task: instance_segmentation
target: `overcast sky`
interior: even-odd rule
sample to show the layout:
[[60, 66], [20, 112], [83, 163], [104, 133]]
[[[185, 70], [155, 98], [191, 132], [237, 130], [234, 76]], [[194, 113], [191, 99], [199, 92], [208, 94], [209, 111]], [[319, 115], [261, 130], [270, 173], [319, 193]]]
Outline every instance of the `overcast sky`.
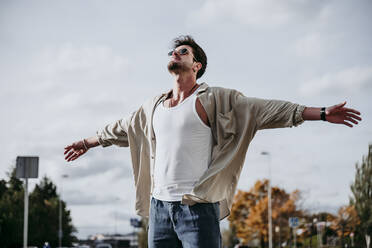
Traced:
[[[129, 149], [114, 147], [93, 149], [71, 164], [64, 162], [64, 146], [79, 139], [95, 135], [96, 130], [136, 109], [146, 100], [172, 87], [173, 81], [166, 68], [171, 39], [183, 34], [191, 34], [204, 49], [208, 57], [207, 73], [198, 81], [211, 85], [237, 89], [247, 96], [286, 100], [314, 107], [330, 106], [346, 100], [347, 105], [362, 112], [363, 122], [353, 128], [320, 122], [307, 122], [296, 128], [265, 130], [258, 133], [249, 147], [238, 188], [247, 191], [257, 179], [268, 177], [268, 158], [260, 155], [261, 151], [270, 152], [273, 184], [290, 192], [299, 188], [303, 193], [305, 207], [312, 211], [335, 211], [341, 206], [347, 204], [351, 194], [350, 185], [354, 178], [355, 164], [368, 152], [368, 144], [372, 142], [372, 110], [371, 106], [372, 80], [372, 1], [322, 0], [265, 0], [112, 1], [28, 1], [2, 0], [0, 4], [0, 91], [1, 136], [0, 178], [4, 178], [19, 155], [40, 155], [39, 176], [48, 175], [63, 191], [63, 198], [67, 203], [80, 238], [86, 238], [87, 234], [115, 232], [115, 215], [117, 232], [130, 232], [129, 218], [134, 217], [134, 186]], [[61, 174], [68, 174], [70, 178], [62, 179]], [[33, 178], [31, 188], [39, 181]]]

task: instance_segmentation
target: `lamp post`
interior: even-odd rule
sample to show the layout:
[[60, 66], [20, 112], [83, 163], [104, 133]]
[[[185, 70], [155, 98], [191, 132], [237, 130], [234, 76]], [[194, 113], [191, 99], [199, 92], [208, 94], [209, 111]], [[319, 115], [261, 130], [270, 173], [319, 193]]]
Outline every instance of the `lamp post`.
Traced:
[[279, 240], [279, 244], [278, 247], [280, 248], [281, 247], [281, 243], [280, 230], [280, 226], [276, 226], [275, 229], [275, 233], [276, 231]]
[[[59, 228], [58, 235], [59, 243], [59, 247], [62, 247], [62, 239], [63, 235], [62, 226], [62, 201], [63, 185], [63, 179], [61, 182], [61, 194], [59, 198]], [[66, 178], [69, 176], [67, 174], [63, 174], [61, 179]]]
[[319, 235], [318, 226], [318, 222], [317, 224], [318, 220], [319, 219], [315, 218], [313, 220], [313, 224], [315, 225], [317, 233], [316, 238], [317, 236], [317, 247], [320, 247]]
[[271, 157], [269, 152], [264, 151], [260, 153], [262, 154], [260, 155], [268, 156], [268, 168], [269, 172], [268, 191], [268, 215], [269, 241], [269, 248], [272, 248], [272, 213], [271, 194], [271, 167], [270, 165], [271, 161]]
[[117, 232], [117, 204], [120, 200], [119, 196], [118, 198], [117, 196], [115, 199], [115, 209], [114, 211], [115, 225], [114, 233], [116, 236]]
[[354, 241], [353, 243], [354, 239], [353, 241], [354, 235], [354, 233], [352, 232], [350, 233], [351, 243], [351, 247], [353, 248], [354, 246]]

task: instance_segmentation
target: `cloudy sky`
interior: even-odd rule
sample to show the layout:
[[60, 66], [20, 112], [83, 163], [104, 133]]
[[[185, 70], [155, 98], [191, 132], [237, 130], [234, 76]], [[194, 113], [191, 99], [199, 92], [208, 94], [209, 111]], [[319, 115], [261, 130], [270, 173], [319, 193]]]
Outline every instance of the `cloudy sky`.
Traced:
[[[336, 211], [341, 205], [348, 204], [351, 183], [354, 177], [356, 162], [361, 160], [372, 140], [372, 111], [371, 104], [372, 82], [372, 62], [371, 1], [301, 0], [230, 0], [144, 1], [16, 1], [5, 0], [0, 2], [0, 93], [1, 135], [0, 178], [4, 178], [18, 155], [40, 155], [39, 176], [48, 175], [63, 191], [63, 196], [72, 212], [73, 222], [77, 228], [79, 237], [84, 238], [89, 234], [101, 232], [132, 232], [128, 219], [134, 216], [134, 187], [129, 149], [115, 147], [91, 149], [85, 156], [70, 164], [63, 161], [63, 146], [82, 138], [95, 135], [97, 129], [128, 114], [146, 100], [172, 87], [173, 81], [166, 68], [171, 39], [183, 34], [191, 34], [204, 49], [208, 56], [208, 67], [206, 73], [199, 81], [210, 85], [238, 89], [247, 96], [286, 100], [314, 107], [329, 106], [347, 100], [347, 105], [362, 112], [363, 121], [353, 128], [320, 122], [307, 122], [296, 128], [259, 131], [249, 147], [238, 188], [247, 191], [257, 179], [267, 178], [269, 159], [259, 154], [263, 151], [271, 153], [272, 183], [289, 191], [302, 190], [304, 206], [311, 211]], [[39, 180], [32, 179], [31, 188]], [[70, 176], [62, 180], [62, 173]]]

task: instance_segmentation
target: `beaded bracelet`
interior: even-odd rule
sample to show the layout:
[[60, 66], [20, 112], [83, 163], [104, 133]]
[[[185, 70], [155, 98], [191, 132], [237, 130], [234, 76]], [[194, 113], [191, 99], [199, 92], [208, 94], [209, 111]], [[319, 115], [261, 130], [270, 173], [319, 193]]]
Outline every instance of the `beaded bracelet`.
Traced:
[[83, 144], [85, 149], [88, 150], [90, 148], [87, 147], [85, 139], [83, 139]]

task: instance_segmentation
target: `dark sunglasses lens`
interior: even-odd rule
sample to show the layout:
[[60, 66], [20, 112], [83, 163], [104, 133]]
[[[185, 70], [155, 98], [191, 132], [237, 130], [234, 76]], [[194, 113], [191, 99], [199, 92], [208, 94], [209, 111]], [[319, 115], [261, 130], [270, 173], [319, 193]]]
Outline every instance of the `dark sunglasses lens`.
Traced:
[[173, 50], [168, 52], [168, 56], [172, 56], [173, 52]]
[[187, 54], [188, 50], [185, 48], [181, 49], [180, 48], [179, 54], [182, 55]]

